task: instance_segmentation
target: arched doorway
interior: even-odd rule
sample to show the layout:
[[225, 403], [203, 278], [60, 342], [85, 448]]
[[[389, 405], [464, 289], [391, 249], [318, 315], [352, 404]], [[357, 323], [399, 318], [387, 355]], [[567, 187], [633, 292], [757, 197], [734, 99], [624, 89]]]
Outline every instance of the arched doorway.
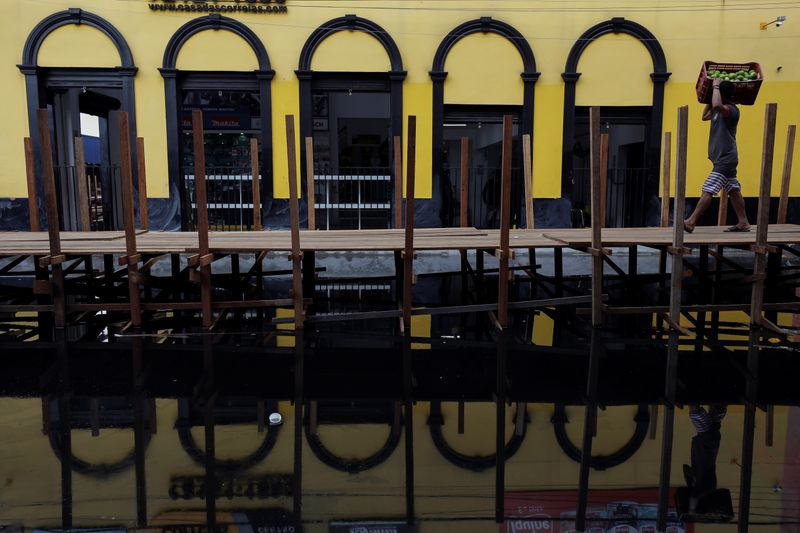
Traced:
[[[272, 197], [272, 152], [271, 81], [274, 75], [265, 47], [253, 31], [239, 21], [216, 14], [212, 14], [192, 20], [181, 26], [171, 38], [165, 50], [161, 72], [165, 85], [169, 180], [171, 189], [180, 198], [181, 226], [184, 230], [194, 228], [194, 178], [191, 136], [191, 113], [194, 108], [204, 112], [206, 152], [206, 183], [208, 191], [209, 225], [216, 230], [253, 228], [252, 187], [250, 164], [250, 138], [257, 138], [259, 149], [262, 213], [268, 212]], [[179, 69], [179, 54], [191, 39], [208, 30], [224, 30], [240, 38], [253, 55], [255, 70], [199, 70], [202, 65]]]
[[[60, 220], [63, 230], [79, 229], [78, 214], [80, 202], [90, 202], [92, 229], [116, 229], [122, 227], [121, 200], [119, 184], [119, 153], [116, 140], [109, 133], [116, 131], [114, 111], [121, 110], [128, 112], [131, 138], [136, 138], [136, 122], [134, 92], [134, 76], [137, 70], [129, 46], [120, 32], [108, 21], [90, 12], [73, 8], [52, 15], [44, 19], [31, 31], [24, 46], [22, 62], [18, 67], [25, 76], [30, 134], [36, 155], [37, 175], [41, 175], [40, 136], [36, 119], [36, 109], [46, 108], [49, 112]], [[55, 32], [88, 31], [80, 28], [91, 28], [109, 40], [116, 53], [101, 53], [108, 43], [91, 36], [87, 40], [100, 48], [92, 57], [102, 56], [106, 60], [96, 65], [58, 65], [46, 61], [41, 65], [41, 51], [46, 49]], [[81, 198], [78, 193], [75, 140], [78, 136], [83, 139], [89, 179], [90, 198]], [[66, 37], [59, 44], [70, 47], [72, 41]], [[118, 58], [119, 66], [113, 66]], [[131, 146], [135, 158], [135, 146]]]
[[[430, 74], [433, 84], [433, 166], [432, 170], [434, 197], [438, 194], [440, 201], [440, 218], [443, 226], [453, 226], [458, 208], [454, 187], [458, 182], [456, 161], [460, 152], [457, 145], [460, 137], [470, 137], [470, 160], [478, 165], [471, 165], [469, 190], [470, 206], [470, 224], [482, 227], [499, 227], [499, 169], [502, 116], [510, 113], [514, 119], [516, 173], [512, 179], [512, 224], [522, 225], [523, 185], [521, 171], [521, 136], [533, 132], [534, 85], [539, 78], [532, 49], [521, 33], [509, 24], [485, 16], [464, 23], [449, 32], [437, 49]], [[445, 66], [448, 56], [461, 40], [473, 34], [494, 34], [507, 40], [516, 50], [522, 63], [522, 92], [521, 105], [498, 102], [478, 105], [445, 104], [445, 81], [448, 76]]]
[[[608, 195], [606, 201], [607, 227], [631, 227], [646, 226], [652, 217], [648, 208], [658, 196], [659, 164], [664, 97], [664, 85], [670, 76], [663, 51], [655, 36], [645, 27], [623, 18], [613, 18], [593, 26], [581, 35], [570, 51], [562, 77], [565, 82], [562, 169], [562, 195], [573, 202], [573, 225], [581, 226], [589, 219], [585, 216], [589, 204], [589, 181], [588, 166], [580, 163], [587, 159], [588, 141], [588, 107], [595, 104], [591, 98], [576, 102], [576, 85], [581, 77], [578, 66], [582, 56], [591, 45], [605, 35], [627, 35], [639, 41], [649, 54], [653, 70], [649, 77], [652, 82], [652, 99], [631, 105], [601, 105], [601, 120], [609, 137]], [[635, 82], [618, 76], [613, 79], [617, 87]]]
[[[312, 137], [314, 149], [314, 183], [317, 227], [322, 229], [369, 228], [391, 228], [394, 200], [393, 183], [402, 177], [394, 175], [394, 137], [402, 135], [402, 84], [406, 74], [398, 47], [386, 31], [371, 21], [352, 14], [326, 22], [314, 31], [304, 45], [296, 74], [300, 83], [300, 139]], [[388, 65], [355, 72], [356, 64], [333, 72], [328, 65], [322, 65], [326, 70], [314, 70], [311, 63], [323, 42], [343, 31], [360, 32], [370, 37], [362, 43], [369, 47], [377, 42], [385, 53], [385, 57], [375, 58], [377, 64], [388, 61]], [[301, 141], [302, 191], [306, 191], [305, 146]]]

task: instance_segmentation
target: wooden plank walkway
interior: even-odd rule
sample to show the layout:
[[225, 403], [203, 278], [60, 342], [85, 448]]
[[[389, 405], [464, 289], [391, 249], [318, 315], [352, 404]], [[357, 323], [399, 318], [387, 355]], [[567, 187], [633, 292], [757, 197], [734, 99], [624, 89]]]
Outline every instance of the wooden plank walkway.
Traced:
[[[404, 248], [404, 229], [374, 230], [300, 231], [300, 246], [303, 251], [398, 251]], [[414, 229], [414, 250], [448, 250], [497, 249], [500, 245], [500, 231], [469, 228]], [[289, 230], [282, 231], [209, 232], [209, 247], [212, 252], [247, 253], [263, 251], [291, 251], [291, 236]], [[582, 248], [591, 246], [591, 228], [577, 229], [555, 229], [511, 230], [509, 248]], [[61, 232], [62, 252], [69, 255], [102, 254], [126, 254], [124, 231], [104, 232]], [[195, 253], [198, 248], [198, 236], [196, 232], [178, 232], [140, 231], [137, 235], [137, 250], [141, 253]], [[663, 247], [672, 245], [672, 228], [649, 227], [645, 228], [603, 228], [602, 233], [603, 246], [620, 246], [641, 245]], [[0, 232], [0, 256], [32, 254], [45, 255], [50, 253], [47, 232]], [[727, 233], [721, 226], [697, 227], [694, 233], [685, 235], [685, 246], [707, 245], [744, 246], [755, 244], [756, 226], [748, 233]], [[800, 243], [800, 225], [786, 224], [769, 225], [769, 244], [787, 244]]]

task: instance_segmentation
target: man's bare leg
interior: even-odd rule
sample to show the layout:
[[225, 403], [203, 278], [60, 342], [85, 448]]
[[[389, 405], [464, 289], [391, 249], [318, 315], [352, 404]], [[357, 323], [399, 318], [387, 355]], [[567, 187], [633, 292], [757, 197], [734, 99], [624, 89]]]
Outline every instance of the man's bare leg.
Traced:
[[688, 218], [684, 220], [684, 225], [688, 231], [693, 231], [699, 219], [711, 204], [712, 196], [710, 193], [704, 191], [701, 196], [693, 212]]
[[729, 199], [732, 206], [737, 217], [738, 221], [736, 225], [738, 228], [743, 230], [751, 227], [747, 218], [743, 197], [739, 189], [734, 189], [729, 192]]

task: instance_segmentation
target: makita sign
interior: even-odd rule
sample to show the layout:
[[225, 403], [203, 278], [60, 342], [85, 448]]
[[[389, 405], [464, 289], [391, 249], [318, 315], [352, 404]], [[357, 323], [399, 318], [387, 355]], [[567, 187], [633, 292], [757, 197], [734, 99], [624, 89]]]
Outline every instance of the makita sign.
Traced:
[[418, 531], [416, 524], [410, 524], [400, 521], [385, 521], [383, 522], [373, 521], [367, 522], [331, 522], [329, 525], [329, 533], [417, 533]]

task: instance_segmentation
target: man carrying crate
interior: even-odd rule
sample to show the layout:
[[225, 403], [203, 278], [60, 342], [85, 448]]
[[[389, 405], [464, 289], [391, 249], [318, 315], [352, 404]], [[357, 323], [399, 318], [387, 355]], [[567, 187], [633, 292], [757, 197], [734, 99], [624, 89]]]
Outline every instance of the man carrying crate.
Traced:
[[724, 188], [727, 193], [738, 220], [736, 224], [725, 230], [732, 232], [743, 232], [751, 230], [746, 214], [744, 200], [741, 193], [741, 186], [737, 178], [738, 154], [736, 139], [736, 130], [740, 113], [734, 102], [734, 83], [715, 78], [713, 82], [711, 103], [706, 105], [701, 118], [705, 121], [711, 121], [708, 149], [708, 156], [714, 167], [702, 187], [702, 194], [693, 212], [684, 222], [684, 228], [689, 234], [693, 231], [699, 219], [711, 204], [711, 199]]

